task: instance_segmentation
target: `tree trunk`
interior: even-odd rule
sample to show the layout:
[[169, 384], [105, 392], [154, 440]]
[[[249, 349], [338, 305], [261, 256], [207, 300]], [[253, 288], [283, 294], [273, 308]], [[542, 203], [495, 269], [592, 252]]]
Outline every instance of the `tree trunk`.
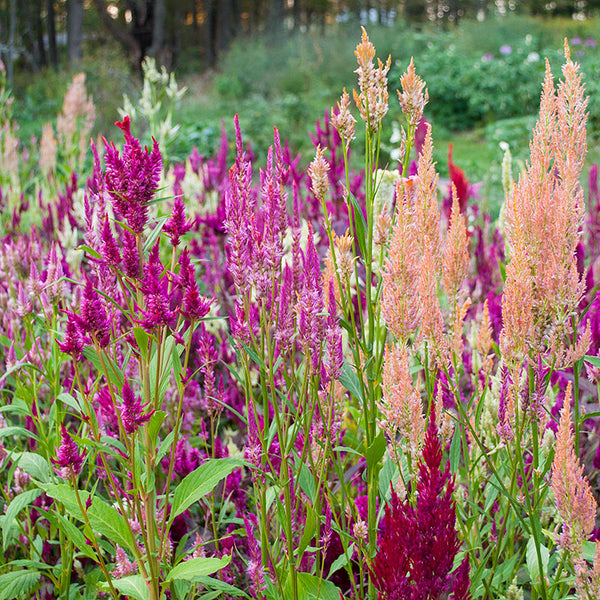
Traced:
[[16, 0], [11, 0], [10, 5], [9, 35], [8, 48], [7, 82], [9, 87], [12, 87], [14, 72], [15, 48], [15, 42], [16, 22], [17, 18], [16, 11]]
[[48, 44], [50, 63], [54, 69], [58, 69], [58, 57], [56, 37], [55, 16], [54, 4], [53, 0], [46, 0], [47, 22], [47, 26]]
[[218, 13], [217, 17], [218, 33], [217, 35], [218, 51], [222, 52], [229, 48], [232, 40], [233, 0], [218, 0]]
[[83, 32], [83, 0], [68, 0], [67, 5], [67, 42], [69, 67], [74, 70], [81, 62], [83, 54], [82, 50]]
[[161, 56], [164, 49], [166, 11], [165, 0], [154, 0], [153, 12], [152, 35], [152, 45], [148, 53], [158, 61], [156, 62], [162, 62], [162, 58]]
[[206, 52], [205, 57], [208, 68], [214, 68], [216, 63], [217, 47], [216, 41], [217, 21], [217, 15], [214, 4], [214, 0], [204, 0], [205, 25], [206, 31]]
[[37, 54], [39, 61], [40, 67], [48, 66], [47, 60], [46, 49], [44, 39], [44, 31], [42, 17], [42, 4], [40, 0], [36, 5], [34, 9], [36, 12], [33, 17], [36, 42]]
[[92, 0], [105, 26], [114, 38], [120, 42], [130, 50], [136, 63], [139, 64], [142, 58], [142, 53], [141, 46], [133, 35], [123, 28], [118, 25], [115, 20], [112, 19], [106, 10], [106, 3], [102, 0]]

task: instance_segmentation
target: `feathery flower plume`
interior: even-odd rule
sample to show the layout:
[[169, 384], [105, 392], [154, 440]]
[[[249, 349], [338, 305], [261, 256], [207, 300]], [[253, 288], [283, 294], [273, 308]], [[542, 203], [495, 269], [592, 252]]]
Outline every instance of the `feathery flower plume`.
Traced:
[[107, 346], [110, 340], [110, 322], [107, 315], [104, 303], [101, 298], [98, 292], [94, 287], [90, 279], [86, 279], [86, 281], [80, 306], [80, 315], [74, 314], [74, 318], [79, 328], [82, 333], [91, 335], [94, 340], [102, 347]]
[[469, 263], [468, 240], [464, 215], [460, 212], [456, 188], [452, 185], [452, 196], [453, 198], [450, 225], [447, 236], [444, 250], [443, 269], [443, 279], [444, 285], [447, 295], [451, 302], [455, 303], [460, 289], [467, 275]]
[[556, 440], [555, 454], [553, 463], [551, 484], [555, 495], [557, 509], [562, 525], [562, 529], [558, 542], [563, 549], [577, 557], [582, 555], [583, 545], [589, 538], [595, 526], [596, 511], [597, 507], [589, 482], [585, 476], [584, 468], [575, 452], [571, 415], [571, 383], [569, 382], [567, 388], [560, 419]]
[[237, 153], [234, 165], [230, 170], [229, 177], [231, 185], [225, 196], [225, 215], [224, 226], [228, 235], [228, 239], [226, 248], [228, 268], [233, 278], [238, 294], [243, 295], [247, 292], [250, 283], [252, 251], [251, 240], [257, 225], [249, 219], [252, 209], [251, 177], [251, 164], [244, 150], [238, 116], [236, 115], [234, 119]]
[[443, 355], [445, 343], [443, 335], [443, 318], [439, 299], [437, 295], [438, 276], [430, 244], [428, 242], [425, 247], [417, 283], [417, 293], [418, 315], [420, 325], [419, 340], [429, 342], [440, 360]]
[[145, 301], [145, 308], [142, 312], [143, 317], [139, 322], [142, 327], [149, 331], [156, 327], [165, 326], [173, 326], [175, 319], [175, 312], [169, 308], [169, 299], [167, 293], [167, 286], [166, 277], [163, 277], [164, 268], [159, 257], [159, 243], [157, 242], [151, 251], [145, 269], [142, 288]]
[[476, 347], [479, 357], [481, 370], [486, 377], [490, 375], [493, 362], [493, 358], [490, 352], [493, 344], [492, 331], [488, 305], [488, 300], [486, 299], [484, 303], [483, 311], [480, 324], [478, 328], [476, 342]]
[[111, 572], [111, 576], [117, 579], [120, 579], [137, 573], [137, 568], [136, 561], [130, 561], [125, 551], [117, 544], [115, 562], [115, 568]]
[[414, 210], [417, 233], [417, 239], [420, 246], [420, 251], [423, 252], [428, 242], [430, 245], [432, 254], [436, 264], [441, 264], [440, 211], [439, 211], [437, 195], [438, 178], [433, 160], [433, 146], [431, 125], [428, 124], [424, 143], [418, 159], [417, 173], [415, 180], [415, 203]]
[[180, 237], [190, 231], [193, 225], [192, 221], [186, 221], [185, 216], [185, 208], [182, 196], [178, 195], [175, 200], [171, 215], [163, 227], [163, 230], [167, 236], [171, 239], [171, 244], [176, 248], [180, 242]]
[[502, 301], [502, 319], [503, 325], [500, 344], [503, 357], [508, 361], [519, 362], [527, 353], [530, 347], [534, 333], [534, 295], [530, 265], [525, 248], [525, 242], [521, 235], [518, 221], [513, 223], [512, 255], [511, 260], [506, 270], [506, 279]]
[[[507, 204], [506, 235], [516, 263], [512, 271], [512, 286], [529, 278], [531, 288], [526, 301], [532, 314], [521, 323], [528, 331], [510, 332], [511, 322], [520, 310], [515, 303], [524, 303], [517, 292], [503, 302], [503, 319], [505, 323], [506, 339], [525, 354], [530, 350], [535, 353], [551, 350], [560, 361], [572, 337], [571, 315], [578, 307], [586, 285], [577, 269], [576, 251], [583, 223], [584, 198], [579, 179], [586, 149], [586, 134], [587, 104], [578, 66], [571, 61], [568, 46], [565, 46], [566, 61], [562, 69], [563, 78], [556, 90], [548, 62], [541, 97], [539, 119], [534, 129], [530, 159]], [[523, 332], [528, 334], [528, 344], [522, 336], [522, 344], [516, 341]], [[526, 272], [517, 276], [517, 268]]]
[[324, 153], [326, 149], [318, 145], [316, 151], [315, 157], [308, 167], [308, 171], [311, 181], [311, 190], [319, 200], [323, 200], [327, 192], [329, 185], [327, 174], [330, 168], [330, 165], [324, 157]]
[[101, 232], [100, 239], [101, 254], [105, 262], [108, 266], [113, 266], [117, 267], [121, 263], [121, 258], [118, 245], [113, 236], [107, 215], [104, 220]]
[[349, 111], [350, 99], [345, 87], [343, 93], [337, 105], [337, 113], [332, 107], [331, 112], [331, 123], [337, 131], [347, 147], [355, 137], [355, 126], [356, 120]]
[[429, 99], [428, 93], [425, 83], [416, 73], [412, 56], [410, 62], [405, 73], [401, 76], [400, 80], [402, 91], [397, 90], [401, 109], [408, 122], [410, 127], [416, 127], [420, 124], [424, 114], [424, 108]]
[[59, 476], [65, 479], [69, 479], [78, 475], [81, 471], [83, 463], [85, 457], [85, 453], [79, 454], [77, 445], [70, 436], [63, 423], [61, 426], [61, 444], [57, 449], [57, 459], [50, 459], [58, 467], [56, 471]]
[[106, 185], [116, 213], [126, 220], [128, 225], [136, 235], [141, 235], [147, 220], [148, 207], [157, 189], [162, 170], [162, 158], [156, 140], [153, 140], [153, 147], [151, 152], [146, 148], [142, 150], [139, 140], [133, 137], [130, 130], [131, 122], [127, 115], [123, 121], [115, 123], [124, 133], [125, 141], [121, 155], [112, 143], [106, 143], [105, 163], [106, 167]]
[[387, 74], [391, 65], [391, 55], [384, 65], [378, 58], [378, 67], [374, 68], [375, 49], [368, 37], [366, 30], [362, 26], [362, 34], [361, 43], [356, 47], [355, 54], [359, 65], [355, 72], [358, 76], [358, 82], [360, 94], [353, 90], [354, 100], [363, 120], [371, 132], [375, 132], [388, 110]]
[[411, 211], [411, 199], [400, 181], [397, 185], [397, 195], [396, 218], [390, 241], [389, 254], [384, 266], [383, 275], [383, 281], [382, 312], [384, 320], [398, 341], [402, 344], [406, 344], [413, 331], [416, 329], [418, 316], [414, 299], [415, 293], [414, 281], [418, 278], [420, 257], [418, 251], [415, 228]]
[[425, 598], [446, 598], [451, 597], [457, 600], [469, 600], [469, 572], [468, 557], [453, 571], [454, 559], [461, 545], [455, 529], [456, 516], [453, 497], [454, 480], [450, 475], [449, 461], [441, 471], [443, 452], [438, 436], [433, 409], [426, 437], [416, 490], [416, 507], [407, 500], [401, 500], [392, 487], [392, 499], [386, 507], [378, 542], [378, 550], [371, 569], [372, 580], [377, 590], [388, 600], [421, 600]]
[[84, 343], [79, 330], [75, 323], [74, 319], [70, 318], [67, 322], [66, 328], [65, 337], [63, 342], [57, 342], [58, 347], [63, 353], [71, 355], [76, 362], [80, 359]]
[[148, 406], [149, 403], [142, 405], [139, 399], [135, 395], [128, 383], [126, 377], [124, 383], [122, 390], [122, 402], [120, 406], [121, 418], [125, 432], [130, 435], [135, 433], [142, 424], [148, 422], [155, 411], [151, 410], [149, 413], [143, 414], [144, 409]]
[[395, 447], [397, 435], [400, 435], [405, 442], [412, 460], [416, 462], [421, 454], [425, 435], [425, 420], [420, 396], [413, 383], [409, 369], [407, 351], [405, 347], [395, 346], [386, 348], [382, 378], [383, 388], [382, 402], [378, 405], [383, 417], [380, 425], [387, 436], [391, 454], [398, 459]]

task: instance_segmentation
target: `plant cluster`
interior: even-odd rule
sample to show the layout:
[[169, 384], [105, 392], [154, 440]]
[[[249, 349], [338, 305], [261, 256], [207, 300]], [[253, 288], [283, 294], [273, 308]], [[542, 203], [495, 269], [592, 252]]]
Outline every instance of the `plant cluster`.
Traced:
[[[471, 202], [477, 190], [449, 155], [450, 186], [442, 191], [433, 157], [434, 127], [423, 117], [433, 98], [411, 59], [391, 99], [388, 86], [393, 61], [379, 59], [365, 29], [355, 51], [357, 83], [316, 126], [314, 158], [305, 171], [275, 129], [263, 168], [254, 173], [255, 157], [236, 116], [231, 147], [225, 131], [213, 159], [193, 151], [184, 162], [168, 164], [156, 139], [144, 147], [128, 114], [118, 124], [123, 143], [92, 143], [89, 173], [79, 152], [93, 113], [81, 76], [75, 78], [55, 131], [72, 124], [70, 136], [48, 136], [36, 155], [25, 157], [15, 137], [10, 98], [3, 93], [1, 276], [0, 528], [3, 550], [0, 566], [0, 598], [128, 598], [144, 600], [203, 598], [413, 600], [524, 598], [593, 600], [600, 587], [594, 472], [599, 468], [600, 306], [597, 299], [600, 204], [597, 168], [590, 173], [587, 208], [580, 180], [586, 148], [587, 101], [580, 71], [567, 46], [559, 82], [546, 66], [539, 113], [526, 166], [514, 181], [509, 151], [504, 158], [505, 205], [498, 224]], [[396, 100], [403, 119], [397, 142], [398, 170], [379, 168], [387, 112]], [[175, 98], [176, 85], [154, 70], [148, 93]], [[152, 131], [172, 131], [172, 113], [154, 112]], [[362, 156], [363, 168], [354, 171], [350, 154]]]

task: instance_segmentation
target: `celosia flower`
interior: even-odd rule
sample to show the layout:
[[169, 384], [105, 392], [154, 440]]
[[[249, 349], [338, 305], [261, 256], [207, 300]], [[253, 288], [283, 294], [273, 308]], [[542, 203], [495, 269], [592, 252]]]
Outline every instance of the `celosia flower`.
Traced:
[[169, 306], [169, 300], [167, 292], [166, 278], [163, 277], [164, 268], [159, 257], [159, 243], [157, 242], [151, 251], [145, 269], [142, 285], [142, 290], [144, 295], [145, 307], [142, 311], [143, 318], [138, 321], [143, 328], [149, 331], [157, 327], [166, 326], [173, 326], [175, 319], [175, 311], [171, 310]]
[[56, 341], [60, 351], [66, 354], [70, 354], [75, 361], [79, 360], [84, 344], [83, 340], [73, 318], [68, 318], [64, 341], [62, 342]]
[[371, 569], [372, 580], [377, 590], [388, 600], [421, 600], [425, 598], [446, 598], [451, 596], [456, 600], [465, 600], [469, 598], [468, 556], [453, 572], [454, 559], [461, 546], [455, 528], [456, 517], [453, 497], [454, 481], [450, 474], [449, 461], [443, 471], [440, 470], [443, 453], [438, 437], [435, 421], [435, 410], [432, 410], [423, 451], [423, 460], [419, 468], [419, 477], [416, 490], [416, 503], [415, 507], [407, 500], [401, 500], [392, 487], [392, 499], [386, 507], [378, 542], [378, 550]]
[[584, 543], [589, 539], [595, 525], [597, 506], [588, 480], [574, 448], [574, 434], [572, 429], [571, 410], [571, 385], [569, 381], [560, 417], [559, 427], [556, 438], [556, 446], [554, 459], [552, 467], [552, 486], [555, 496], [557, 509], [562, 523], [562, 530], [559, 540], [560, 546], [575, 557], [581, 557]]
[[123, 271], [126, 276], [132, 279], [138, 279], [141, 274], [140, 259], [138, 250], [136, 237], [128, 231], [124, 229], [123, 234]]
[[57, 459], [50, 459], [58, 467], [56, 470], [59, 476], [65, 479], [69, 479], [78, 475], [81, 471], [85, 455], [84, 453], [79, 454], [77, 445], [70, 436], [63, 423], [61, 426], [61, 444], [57, 449]]
[[416, 73], [412, 56], [411, 60], [405, 73], [401, 76], [400, 81], [403, 92], [397, 91], [402, 111], [408, 122], [411, 127], [417, 127], [422, 121], [424, 112], [424, 108], [429, 99], [428, 92], [425, 87], [425, 83]]
[[405, 347], [394, 346], [386, 349], [383, 370], [382, 383], [383, 391], [382, 400], [379, 406], [383, 418], [380, 424], [387, 436], [392, 455], [396, 454], [395, 446], [398, 433], [406, 445], [409, 454], [415, 462], [420, 455], [423, 445], [425, 430], [425, 419], [420, 396], [413, 383], [409, 369], [407, 351]]
[[375, 56], [375, 48], [369, 39], [366, 31], [363, 26], [361, 43], [356, 47], [355, 54], [359, 65], [355, 72], [358, 74], [358, 82], [360, 94], [353, 90], [355, 102], [362, 118], [371, 132], [377, 131], [379, 124], [384, 117], [388, 110], [387, 74], [391, 65], [391, 55], [384, 65], [378, 58], [378, 68], [373, 67], [373, 60]]
[[509, 266], [503, 305], [503, 355], [536, 354], [550, 350], [560, 365], [566, 349], [572, 339], [572, 314], [580, 303], [586, 284], [578, 272], [576, 252], [583, 223], [584, 198], [579, 179], [586, 151], [586, 137], [587, 101], [578, 67], [570, 59], [567, 45], [562, 79], [556, 91], [548, 63], [540, 103], [539, 119], [534, 129], [530, 161], [515, 187], [507, 206], [506, 233], [513, 257]]
[[185, 209], [183, 200], [181, 195], [178, 195], [175, 200], [171, 215], [163, 227], [163, 230], [171, 240], [171, 244], [176, 248], [180, 242], [180, 236], [184, 235], [191, 230], [194, 222], [185, 220]]
[[140, 426], [149, 421], [155, 411], [153, 410], [145, 414], [142, 413], [150, 403], [142, 404], [131, 389], [126, 377], [122, 391], [122, 402], [120, 406], [121, 420], [126, 433], [130, 435], [135, 433]]
[[308, 171], [312, 184], [311, 189], [317, 199], [322, 200], [324, 199], [328, 189], [328, 179], [327, 174], [330, 168], [330, 165], [324, 157], [325, 148], [322, 149], [320, 145], [317, 147], [315, 157], [309, 166]]
[[156, 192], [162, 169], [162, 159], [156, 140], [153, 140], [153, 147], [150, 153], [146, 147], [143, 151], [139, 141], [133, 137], [130, 130], [130, 119], [127, 115], [123, 121], [115, 124], [124, 132], [125, 142], [121, 156], [113, 144], [107, 144], [105, 160], [106, 168], [106, 185], [114, 206], [116, 213], [126, 220], [128, 225], [137, 236], [142, 233], [147, 220], [148, 205]]
[[117, 544], [116, 549], [116, 553], [114, 569], [111, 572], [111, 576], [117, 579], [120, 579], [137, 573], [137, 568], [136, 561], [130, 561], [124, 550]]
[[332, 108], [331, 111], [331, 123], [347, 146], [355, 137], [355, 133], [354, 129], [356, 120], [349, 111], [350, 98], [344, 87], [341, 98], [337, 105], [337, 111]]
[[103, 259], [108, 266], [117, 266], [121, 263], [121, 258], [118, 245], [113, 236], [108, 218], [108, 216], [106, 216], [103, 223], [100, 238], [100, 248]]
[[469, 263], [468, 242], [465, 220], [463, 215], [460, 210], [457, 191], [453, 185], [452, 190], [453, 202], [449, 228], [444, 249], [443, 270], [443, 280], [445, 289], [448, 296], [451, 301], [456, 301], [456, 297], [467, 275]]
[[104, 304], [99, 294], [93, 285], [90, 279], [87, 278], [80, 306], [80, 315], [74, 314], [75, 321], [79, 327], [81, 332], [91, 335], [94, 340], [102, 347], [107, 346], [110, 340], [110, 323], [105, 308]]

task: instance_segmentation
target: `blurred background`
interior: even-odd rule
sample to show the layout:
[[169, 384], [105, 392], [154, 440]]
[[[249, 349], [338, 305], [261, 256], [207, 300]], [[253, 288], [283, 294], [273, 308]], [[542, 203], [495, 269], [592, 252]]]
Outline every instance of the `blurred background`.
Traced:
[[399, 1], [381, 0], [0, 0], [0, 50], [19, 128], [17, 133], [24, 146], [40, 138], [43, 124], [56, 118], [74, 73], [85, 72], [87, 90], [92, 96], [97, 110], [93, 134], [119, 137], [113, 126], [125, 94], [134, 101], [140, 97], [142, 82], [141, 60], [148, 55], [175, 74], [179, 87], [188, 87], [172, 117], [180, 128], [170, 156], [182, 160], [196, 146], [201, 154], [211, 155], [218, 146], [222, 124], [231, 134], [234, 114], [238, 112], [243, 132], [257, 156], [264, 156], [276, 126], [295, 152], [307, 163], [314, 153], [309, 133], [347, 87], [349, 91], [356, 85], [354, 47], [360, 40], [360, 25], [365, 26], [383, 61], [391, 53], [390, 110], [383, 139], [384, 159], [391, 168], [399, 110], [395, 90], [410, 58], [414, 56], [417, 72], [426, 80], [430, 97], [425, 116], [433, 123], [438, 166], [443, 177], [447, 172], [448, 143], [454, 143], [454, 161], [464, 169], [471, 181], [483, 181], [485, 190], [499, 190], [503, 143], [509, 143], [516, 161], [526, 155], [530, 130], [535, 120], [546, 56], [558, 76], [563, 59], [563, 39], [568, 37], [574, 58], [581, 64], [590, 99], [591, 160], [598, 160], [594, 133], [600, 123], [600, 0], [466, 0]]

